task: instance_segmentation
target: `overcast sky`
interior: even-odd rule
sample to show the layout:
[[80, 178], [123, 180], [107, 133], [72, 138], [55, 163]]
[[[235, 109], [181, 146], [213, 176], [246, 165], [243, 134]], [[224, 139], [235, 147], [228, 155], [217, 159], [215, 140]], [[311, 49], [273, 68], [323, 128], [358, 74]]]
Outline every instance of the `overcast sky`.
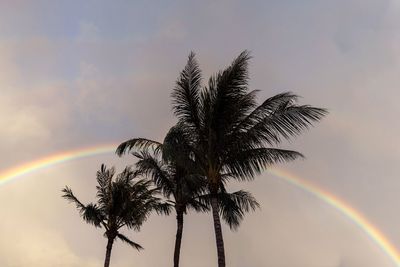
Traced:
[[[226, 66], [244, 49], [250, 50], [253, 56], [250, 67], [251, 89], [260, 89], [259, 101], [280, 92], [291, 91], [302, 96], [301, 103], [329, 108], [329, 116], [288, 146], [305, 154], [307, 158], [281, 167], [324, 188], [359, 211], [383, 232], [392, 243], [400, 249], [400, 164], [399, 125], [400, 45], [400, 0], [349, 0], [327, 1], [315, 0], [243, 1], [0, 1], [0, 171], [48, 155], [67, 150], [99, 144], [124, 141], [129, 138], [143, 136], [160, 140], [174, 122], [169, 95], [190, 51], [196, 52], [205, 77]], [[252, 191], [262, 205], [262, 209], [247, 216], [237, 233], [224, 227], [227, 261], [229, 267], [395, 267], [387, 255], [348, 218], [313, 196], [273, 176], [265, 174], [254, 181], [234, 186]], [[102, 266], [106, 243], [102, 231], [84, 223], [73, 206], [61, 199], [61, 188], [69, 184], [84, 202], [93, 201], [95, 194], [95, 174], [101, 163], [122, 167], [133, 162], [133, 158], [118, 159], [113, 153], [69, 162], [30, 174], [0, 187], [0, 266], [5, 267], [35, 266], [50, 267]], [[113, 249], [112, 267], [135, 266], [151, 267], [171, 265], [175, 231], [175, 217], [153, 217], [145, 225], [140, 233], [126, 232], [131, 238], [144, 246], [145, 250], [139, 253], [118, 241]], [[182, 267], [216, 266], [216, 254], [210, 214], [192, 214], [186, 217], [182, 253]]]

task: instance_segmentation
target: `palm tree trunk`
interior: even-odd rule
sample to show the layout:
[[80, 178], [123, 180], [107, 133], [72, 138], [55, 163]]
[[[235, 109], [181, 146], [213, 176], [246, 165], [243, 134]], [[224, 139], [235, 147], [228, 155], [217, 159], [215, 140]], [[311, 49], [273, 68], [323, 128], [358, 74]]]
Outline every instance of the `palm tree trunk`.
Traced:
[[109, 267], [110, 264], [111, 252], [114, 240], [114, 238], [109, 237], [108, 240], [106, 251], [106, 255], [105, 260], [104, 267]]
[[179, 267], [179, 263], [180, 255], [181, 244], [183, 229], [183, 212], [179, 211], [177, 211], [177, 228], [175, 245], [174, 256], [174, 267]]
[[211, 198], [211, 204], [214, 223], [214, 228], [215, 232], [217, 249], [218, 261], [218, 267], [225, 267], [225, 259], [224, 244], [221, 225], [219, 214], [218, 202], [217, 197], [215, 197], [215, 196]]

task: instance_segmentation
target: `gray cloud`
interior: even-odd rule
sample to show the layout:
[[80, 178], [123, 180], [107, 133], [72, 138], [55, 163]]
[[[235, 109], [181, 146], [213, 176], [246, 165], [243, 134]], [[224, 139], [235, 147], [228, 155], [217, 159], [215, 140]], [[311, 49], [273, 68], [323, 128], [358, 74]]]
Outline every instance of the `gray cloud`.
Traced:
[[[400, 109], [397, 103], [400, 65], [399, 30], [400, 6], [397, 1], [339, 1], [331, 2], [306, 0], [302, 1], [254, 1], [245, 4], [239, 1], [152, 3], [143, 1], [117, 4], [69, 1], [58, 6], [46, 0], [34, 5], [1, 2], [0, 31], [0, 121], [2, 126], [0, 148], [2, 152], [0, 165], [3, 169], [54, 152], [102, 142], [121, 141], [134, 136], [146, 136], [160, 140], [173, 122], [169, 94], [190, 50], [196, 51], [205, 77], [225, 66], [243, 49], [250, 49], [254, 57], [250, 67], [252, 88], [261, 89], [260, 100], [278, 92], [290, 90], [303, 96], [302, 102], [329, 108], [330, 114], [321, 124], [287, 146], [302, 151], [307, 159], [283, 167], [337, 195], [365, 215], [400, 248], [399, 216], [394, 205], [399, 202], [398, 164], [400, 147], [395, 140], [400, 134], [400, 126], [396, 124]], [[252, 190], [262, 205], [262, 210], [248, 216], [238, 232], [232, 233], [225, 229], [229, 266], [238, 267], [250, 266], [295, 267], [394, 266], [388, 257], [350, 220], [309, 194], [268, 175], [263, 175], [252, 183], [232, 186]], [[4, 254], [0, 261], [2, 266], [98, 266], [103, 258], [105, 241], [100, 231], [83, 224], [72, 206], [61, 200], [59, 190], [67, 183], [85, 200], [90, 201], [94, 195], [94, 174], [101, 162], [122, 166], [132, 160], [128, 158], [120, 160], [110, 155], [71, 162], [33, 174], [0, 188], [2, 217], [7, 218], [0, 223], [1, 249]], [[127, 233], [145, 246], [146, 251], [138, 253], [121, 244], [117, 244], [112, 258], [114, 266], [164, 266], [171, 261], [175, 222], [172, 216], [168, 218], [154, 217], [144, 226], [142, 233]], [[215, 262], [214, 240], [210, 216], [190, 214], [186, 221], [181, 265], [191, 267], [212, 266]]]

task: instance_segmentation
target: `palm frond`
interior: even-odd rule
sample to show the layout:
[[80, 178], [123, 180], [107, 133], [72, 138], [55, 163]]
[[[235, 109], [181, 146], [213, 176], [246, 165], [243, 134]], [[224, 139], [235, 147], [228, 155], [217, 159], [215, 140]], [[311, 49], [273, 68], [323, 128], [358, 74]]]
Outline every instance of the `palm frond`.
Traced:
[[162, 215], [168, 215], [170, 214], [172, 209], [172, 205], [170, 203], [166, 202], [157, 202], [153, 207], [157, 214]]
[[97, 205], [92, 203], [85, 205], [80, 202], [73, 193], [71, 189], [69, 187], [65, 187], [62, 191], [64, 193], [62, 197], [75, 204], [79, 212], [82, 217], [87, 223], [92, 224], [97, 227], [101, 227], [101, 223], [103, 222], [104, 216], [103, 216], [101, 211]]
[[172, 161], [176, 163], [183, 162], [187, 157], [189, 160], [189, 155], [191, 151], [190, 142], [188, 137], [187, 126], [182, 123], [183, 122], [179, 122], [172, 127], [171, 127], [164, 139], [163, 143], [162, 156], [165, 161]]
[[[196, 133], [191, 135], [192, 140], [193, 140], [199, 144], [205, 145], [209, 134], [208, 129], [210, 129], [212, 121], [213, 108], [213, 104], [215, 101], [216, 90], [210, 90], [210, 85], [212, 89], [215, 88], [212, 76], [209, 81], [209, 87], [204, 88], [200, 93], [200, 103], [201, 109], [200, 107], [199, 115], [201, 123], [201, 128]], [[181, 125], [184, 127], [186, 124]], [[200, 149], [202, 148], [200, 145]]]
[[260, 208], [260, 205], [250, 192], [242, 190], [241, 190], [231, 193], [226, 193], [229, 195], [230, 199], [232, 199], [242, 211], [247, 212], [254, 211], [258, 208]]
[[211, 120], [211, 128], [215, 129], [215, 132], [219, 140], [223, 140], [225, 136], [243, 117], [248, 111], [256, 105], [255, 98], [256, 91], [248, 93], [248, 62], [251, 57], [248, 51], [244, 51], [235, 59], [229, 67], [215, 76], [210, 78], [209, 83], [209, 89], [207, 90], [211, 104], [211, 116], [209, 116]]
[[162, 144], [156, 141], [144, 138], [135, 138], [124, 142], [119, 145], [116, 150], [116, 154], [120, 156], [124, 154], [125, 153], [135, 151], [139, 151], [142, 149], [152, 149], [156, 152], [160, 150], [162, 146]]
[[218, 194], [219, 205], [220, 211], [221, 216], [223, 219], [229, 226], [233, 230], [237, 230], [240, 224], [243, 219], [246, 212], [253, 211], [258, 208], [259, 208], [259, 204], [252, 195], [248, 192], [242, 190], [232, 193], [222, 192]]
[[290, 92], [285, 92], [276, 95], [267, 99], [244, 118], [238, 125], [234, 127], [233, 131], [239, 132], [247, 130], [252, 126], [253, 126], [272, 114], [274, 112], [281, 106], [290, 103], [294, 103], [298, 100], [298, 96]]
[[132, 184], [134, 178], [136, 178], [139, 174], [138, 170], [134, 170], [131, 166], [127, 166], [120, 174], [118, 174], [115, 180], [116, 183], [119, 184], [123, 184], [127, 186]]
[[113, 177], [115, 173], [115, 168], [112, 168], [114, 167], [108, 169], [104, 164], [102, 164], [99, 171], [97, 172], [96, 177], [98, 184], [96, 187], [97, 191], [96, 195], [99, 202], [100, 207], [104, 209], [106, 208], [110, 201], [110, 193], [112, 182]]
[[186, 191], [193, 195], [194, 196], [204, 193], [205, 190], [207, 190], [207, 179], [203, 175], [195, 174], [188, 174], [183, 177], [181, 184], [185, 187]]
[[152, 188], [152, 182], [144, 179], [139, 179], [129, 185], [119, 185], [115, 184], [114, 197], [113, 201], [115, 208], [110, 209], [110, 213], [119, 218], [118, 221], [118, 227], [127, 226], [125, 227], [136, 229], [134, 230], [139, 230], [141, 226], [153, 212], [157, 212], [159, 214], [169, 214], [171, 205], [162, 201], [158, 196], [160, 193], [160, 188]]
[[247, 179], [252, 179], [255, 174], [259, 174], [269, 166], [274, 164], [288, 162], [304, 156], [300, 153], [295, 151], [281, 149], [271, 148], [256, 148], [242, 151], [238, 151], [237, 153], [229, 155], [224, 162], [224, 168], [227, 172], [231, 174], [231, 177], [234, 177], [240, 180]]
[[90, 203], [83, 210], [82, 214], [81, 214], [83, 219], [88, 223], [93, 225], [96, 227], [101, 227], [104, 219], [105, 219], [100, 209], [96, 204]]
[[78, 210], [84, 209], [85, 207], [85, 205], [80, 202], [73, 193], [71, 187], [70, 189], [67, 185], [63, 190], [62, 188], [63, 195], [61, 196], [70, 202], [71, 202], [75, 204]]
[[216, 79], [217, 85], [218, 94], [222, 94], [220, 96], [235, 97], [246, 94], [249, 76], [248, 78], [248, 63], [251, 58], [249, 51], [245, 50], [245, 51], [241, 52], [238, 57], [234, 60], [230, 66], [223, 71], [218, 74]]
[[115, 168], [112, 167], [112, 168], [107, 169], [106, 165], [104, 164], [102, 164], [99, 171], [97, 173], [96, 177], [99, 187], [104, 188], [105, 188], [110, 185], [113, 175], [114, 177], [115, 172]]
[[270, 144], [277, 144], [281, 142], [282, 137], [288, 140], [300, 134], [305, 130], [312, 126], [314, 122], [318, 122], [320, 120], [327, 114], [327, 110], [306, 105], [297, 106], [288, 102], [288, 103], [282, 105], [269, 115], [263, 118], [247, 130], [236, 137], [236, 141], [245, 140], [250, 143], [259, 143], [266, 142]]
[[187, 201], [187, 206], [192, 209], [196, 211], [197, 212], [206, 212], [210, 211], [210, 205], [206, 204], [206, 202], [199, 199], [199, 197], [195, 197], [197, 198], [190, 198], [188, 202]]
[[166, 196], [170, 195], [174, 189], [174, 185], [172, 181], [166, 168], [162, 162], [153, 155], [145, 151], [141, 151], [143, 152], [133, 154], [139, 158], [139, 160], [136, 164], [137, 171], [146, 176], [151, 177], [156, 186], [162, 188], [162, 189]]
[[119, 239], [128, 244], [135, 249], [139, 251], [145, 249], [142, 246], [132, 241], [124, 235], [119, 233], [118, 232], [117, 236]]
[[201, 84], [201, 71], [195, 58], [195, 54], [191, 52], [188, 59], [187, 63], [185, 67], [182, 71], [174, 89], [171, 95], [174, 113], [179, 119], [184, 121], [189, 125], [191, 125], [198, 129], [200, 124], [198, 111], [199, 107], [199, 91]]
[[232, 230], [236, 230], [240, 224], [244, 217], [245, 213], [255, 210], [260, 207], [259, 203], [256, 200], [249, 192], [241, 190], [233, 193], [228, 193], [223, 185], [221, 185], [220, 190], [216, 195], [210, 193], [199, 196], [196, 200], [202, 205], [208, 207], [208, 211], [211, 204], [211, 199], [216, 196], [218, 200], [219, 208], [219, 212], [222, 218], [229, 226]]

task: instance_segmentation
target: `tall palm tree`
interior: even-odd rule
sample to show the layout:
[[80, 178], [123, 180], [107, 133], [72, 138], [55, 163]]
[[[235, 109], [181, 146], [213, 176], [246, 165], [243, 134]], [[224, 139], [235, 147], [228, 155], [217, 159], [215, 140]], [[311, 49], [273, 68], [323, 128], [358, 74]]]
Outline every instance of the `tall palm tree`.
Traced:
[[282, 141], [290, 139], [300, 134], [314, 122], [318, 121], [327, 113], [325, 109], [317, 108], [307, 105], [296, 105], [298, 97], [291, 93], [282, 93], [267, 99], [258, 106], [256, 99], [257, 91], [248, 91], [248, 62], [250, 58], [249, 52], [243, 51], [228, 67], [209, 78], [207, 87], [201, 88], [201, 72], [193, 52], [190, 54], [187, 64], [180, 76], [172, 93], [173, 105], [173, 110], [185, 132], [186, 143], [203, 175], [207, 178], [207, 182], [211, 196], [210, 202], [213, 216], [219, 267], [225, 267], [225, 252], [218, 205], [218, 194], [224, 191], [223, 184], [232, 179], [241, 181], [250, 180], [274, 163], [291, 161], [303, 156], [299, 152], [276, 148]]
[[139, 230], [142, 225], [153, 211], [160, 213], [169, 214], [170, 205], [162, 202], [156, 195], [159, 194], [159, 189], [153, 188], [151, 182], [143, 179], [139, 179], [134, 171], [128, 167], [121, 173], [114, 178], [115, 170], [114, 168], [107, 169], [105, 165], [101, 165], [100, 169], [97, 173], [97, 202], [85, 205], [75, 196], [70, 188], [66, 187], [62, 190], [64, 198], [71, 202], [75, 203], [78, 210], [83, 219], [88, 223], [101, 228], [105, 229], [104, 236], [108, 239], [105, 258], [104, 267], [108, 267], [110, 264], [111, 252], [113, 244], [116, 238], [128, 244], [139, 251], [143, 247], [131, 240], [120, 232], [121, 227], [126, 227], [129, 229]]
[[[157, 146], [150, 150], [148, 146], [137, 145], [141, 148], [136, 152], [134, 143], [141, 143], [144, 139], [132, 139], [125, 142], [120, 145], [117, 150], [117, 154], [121, 155], [125, 152], [129, 151], [139, 159], [136, 165], [138, 172], [151, 178], [154, 182], [162, 191], [165, 197], [169, 198], [175, 210], [177, 222], [177, 229], [174, 252], [174, 267], [178, 267], [179, 263], [184, 220], [184, 216], [189, 209], [203, 212], [209, 210], [210, 204], [208, 190], [206, 181], [203, 176], [197, 174], [196, 165], [190, 158], [190, 153], [181, 142], [182, 138], [182, 130], [178, 124], [170, 129], [164, 140], [163, 144], [152, 141], [145, 142], [152, 142]], [[250, 193], [241, 190], [233, 193], [229, 193], [225, 191], [218, 196], [220, 211], [223, 219], [227, 222], [231, 229], [237, 229], [243, 218], [245, 212], [253, 211], [260, 206]]]
[[[178, 117], [178, 125], [182, 131], [180, 142], [186, 151], [190, 151], [190, 158], [198, 168], [198, 174], [206, 177], [210, 203], [213, 217], [219, 267], [225, 267], [225, 253], [220, 218], [221, 211], [220, 204], [220, 195], [226, 191], [224, 185], [230, 180], [244, 181], [252, 179], [273, 164], [291, 161], [303, 157], [299, 152], [276, 148], [283, 142], [299, 135], [328, 113], [325, 109], [304, 105], [297, 105], [298, 96], [289, 92], [279, 94], [269, 98], [259, 105], [256, 100], [257, 90], [249, 91], [248, 86], [248, 62], [250, 58], [249, 52], [243, 51], [228, 67], [214, 75], [209, 80], [207, 86], [201, 87], [202, 75], [194, 53], [190, 54], [186, 65], [176, 83], [172, 96], [174, 114]], [[152, 148], [158, 152], [162, 147], [161, 143], [144, 138], [137, 138], [125, 142], [118, 147], [117, 153], [122, 153], [126, 150]]]

